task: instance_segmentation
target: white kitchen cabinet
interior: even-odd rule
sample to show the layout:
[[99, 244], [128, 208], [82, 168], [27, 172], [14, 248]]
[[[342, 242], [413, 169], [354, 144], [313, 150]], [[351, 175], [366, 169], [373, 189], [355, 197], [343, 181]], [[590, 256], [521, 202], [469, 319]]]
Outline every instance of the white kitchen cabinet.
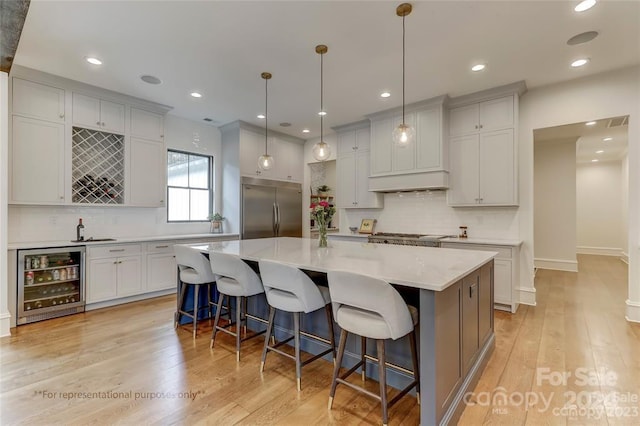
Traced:
[[65, 123], [65, 90], [47, 85], [17, 78], [13, 78], [12, 83], [12, 113], [21, 115], [27, 117], [40, 119], [60, 123]]
[[151, 140], [160, 141], [164, 141], [164, 117], [163, 115], [132, 107], [130, 110], [130, 131], [131, 137], [140, 138]]
[[338, 208], [382, 208], [384, 204], [383, 194], [368, 191], [368, 183], [370, 172], [370, 131], [368, 122], [361, 122], [354, 125], [341, 126], [335, 129], [338, 133], [338, 149], [336, 169], [338, 186], [336, 192], [336, 203]]
[[276, 176], [273, 177], [280, 180], [285, 180], [295, 182], [302, 182], [304, 170], [303, 168], [304, 146], [300, 144], [275, 138], [274, 145], [274, 159], [276, 160], [275, 169]]
[[517, 286], [519, 279], [519, 245], [495, 245], [470, 243], [460, 240], [453, 242], [442, 242], [441, 247], [467, 250], [492, 251], [498, 253], [494, 260], [494, 308], [515, 313], [519, 304], [517, 297], [518, 293]]
[[264, 134], [260, 134], [246, 129], [240, 129], [239, 138], [240, 150], [239, 154], [240, 166], [240, 171], [243, 176], [250, 176], [263, 178], [296, 182], [303, 182], [303, 164], [304, 148], [302, 144], [285, 140], [277, 136], [269, 136], [267, 140], [267, 148], [268, 154], [272, 156], [274, 160], [274, 165], [272, 169], [268, 170], [261, 170], [258, 165], [258, 158], [265, 153], [265, 141]]
[[175, 289], [177, 281], [177, 266], [173, 246], [177, 242], [159, 242], [146, 243], [146, 257], [147, 273], [146, 290], [150, 292], [171, 289]]
[[516, 155], [513, 129], [500, 130], [456, 137], [450, 140], [450, 187], [447, 194], [448, 204], [452, 206], [517, 206], [516, 170], [515, 169]]
[[73, 124], [76, 126], [114, 133], [124, 134], [125, 128], [125, 105], [99, 99], [94, 97], [87, 96], [77, 93], [73, 93]]
[[10, 148], [11, 185], [10, 201], [18, 203], [61, 204], [65, 203], [65, 152], [64, 125], [52, 122], [22, 117], [14, 115], [12, 121], [12, 140]]
[[88, 265], [87, 274], [87, 303], [101, 302], [139, 294], [143, 292], [143, 283], [141, 266], [142, 262], [140, 253], [141, 247], [138, 243], [129, 245], [107, 245], [95, 247], [88, 247], [87, 252]]
[[129, 196], [129, 205], [135, 206], [160, 207], [165, 205], [166, 183], [166, 151], [164, 142], [134, 138], [130, 138], [129, 154], [130, 160], [128, 177], [125, 181]]
[[481, 132], [486, 132], [514, 127], [514, 95], [497, 98], [456, 108], [450, 110], [449, 132], [450, 136], [457, 136]]

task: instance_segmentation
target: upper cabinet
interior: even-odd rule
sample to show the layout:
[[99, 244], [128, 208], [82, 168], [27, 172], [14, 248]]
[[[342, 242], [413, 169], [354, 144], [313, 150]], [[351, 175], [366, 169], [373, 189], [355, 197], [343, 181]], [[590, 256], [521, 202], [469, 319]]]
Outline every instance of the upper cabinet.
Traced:
[[159, 141], [164, 141], [164, 117], [163, 115], [132, 107], [131, 110], [131, 136], [133, 137]]
[[383, 194], [368, 191], [368, 184], [370, 173], [370, 126], [368, 121], [333, 128], [337, 133], [337, 158], [336, 171], [337, 175], [336, 202], [338, 208], [382, 208], [384, 204]]
[[442, 96], [430, 100], [405, 106], [405, 122], [415, 129], [414, 142], [401, 147], [393, 143], [392, 136], [393, 129], [402, 123], [402, 110], [397, 108], [367, 116], [371, 123], [371, 150], [369, 190], [382, 192], [436, 188], [447, 188], [448, 182], [447, 111], [445, 107], [447, 96]]
[[129, 205], [147, 207], [160, 207], [165, 205], [167, 160], [165, 147], [163, 143], [155, 141], [136, 138], [130, 138], [130, 159], [129, 172], [127, 181], [128, 183]]
[[516, 83], [507, 86], [451, 100], [453, 107], [449, 112], [450, 156], [450, 187], [447, 194], [448, 204], [454, 207], [477, 206], [518, 206], [517, 159], [517, 143], [516, 143], [519, 95], [526, 90], [524, 83]]
[[75, 126], [99, 130], [114, 133], [124, 134], [125, 130], [125, 105], [121, 104], [99, 99], [94, 97], [87, 96], [77, 93], [73, 93], [73, 123]]
[[65, 90], [58, 88], [17, 78], [13, 78], [13, 90], [12, 113], [27, 117], [34, 118], [61, 123], [65, 123]]

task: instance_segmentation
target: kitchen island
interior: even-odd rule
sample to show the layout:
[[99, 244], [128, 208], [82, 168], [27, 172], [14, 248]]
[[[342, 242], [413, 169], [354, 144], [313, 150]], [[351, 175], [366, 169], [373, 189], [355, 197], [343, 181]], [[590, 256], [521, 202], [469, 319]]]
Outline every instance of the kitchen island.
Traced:
[[[317, 240], [300, 238], [267, 238], [252, 240], [227, 241], [190, 245], [204, 252], [220, 252], [237, 256], [248, 262], [267, 260], [277, 261], [308, 271], [323, 273], [333, 270], [343, 270], [378, 277], [391, 283], [400, 290], [415, 294], [420, 313], [419, 340], [421, 395], [421, 425], [453, 424], [464, 410], [463, 396], [475, 386], [495, 345], [493, 321], [493, 258], [497, 253], [465, 250], [373, 244], [345, 241], [331, 241], [329, 247], [319, 249]], [[390, 352], [396, 354], [396, 359], [410, 358], [404, 345], [395, 345]]]

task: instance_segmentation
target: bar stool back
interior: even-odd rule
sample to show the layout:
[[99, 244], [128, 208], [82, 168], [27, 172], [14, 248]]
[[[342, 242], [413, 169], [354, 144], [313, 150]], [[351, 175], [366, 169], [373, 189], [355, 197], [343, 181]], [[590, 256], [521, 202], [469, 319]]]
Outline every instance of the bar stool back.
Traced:
[[[298, 391], [301, 391], [301, 367], [331, 352], [335, 360], [335, 347], [332, 314], [331, 316], [329, 288], [318, 286], [303, 272], [297, 268], [276, 262], [260, 260], [259, 266], [266, 297], [270, 307], [269, 321], [262, 355], [261, 372], [263, 371], [268, 351], [273, 351], [296, 361], [296, 374]], [[300, 313], [311, 313], [324, 307], [328, 322], [329, 340], [305, 333], [310, 337], [329, 345], [328, 349], [302, 362], [300, 355]], [[269, 346], [269, 340], [272, 335], [276, 310], [293, 313], [294, 325], [294, 335], [285, 340]], [[295, 357], [290, 355], [277, 348], [288, 342], [294, 338]]]
[[[260, 279], [253, 269], [237, 256], [215, 252], [209, 252], [210, 268], [214, 273], [220, 276], [217, 281], [217, 287], [220, 295], [217, 306], [210, 346], [213, 349], [217, 331], [223, 331], [236, 337], [236, 357], [238, 362], [240, 359], [240, 342], [252, 338], [264, 333], [265, 331], [246, 337], [246, 323], [247, 319], [246, 304], [246, 299], [251, 296], [264, 293], [264, 288]], [[230, 323], [223, 327], [219, 325], [220, 314], [222, 307], [224, 296], [236, 298], [236, 321]], [[243, 322], [245, 323], [245, 337], [241, 338], [240, 328]], [[236, 332], [231, 332], [228, 328], [234, 325], [236, 326]], [[242, 311], [244, 305], [244, 316]]]
[[[181, 315], [187, 316], [193, 319], [193, 338], [196, 339], [198, 315], [199, 311], [203, 309], [208, 309], [211, 317], [210, 303], [211, 299], [211, 285], [215, 283], [218, 278], [212, 271], [206, 257], [199, 251], [190, 247], [178, 245], [174, 245], [174, 251], [179, 271], [179, 278], [182, 284], [178, 300], [176, 313], [174, 316], [174, 326], [177, 327]], [[183, 310], [184, 301], [188, 285], [194, 286], [194, 303], [193, 312]], [[207, 293], [207, 307], [199, 307], [199, 291], [201, 285], [206, 285]]]
[[[342, 330], [340, 338], [337, 361], [334, 370], [329, 402], [329, 408], [331, 408], [338, 383], [346, 385], [381, 401], [383, 424], [388, 424], [388, 409], [415, 386], [419, 398], [419, 376], [415, 326], [419, 322], [417, 309], [406, 304], [398, 292], [387, 282], [376, 278], [343, 271], [329, 271], [328, 276], [329, 288], [332, 301], [334, 318]], [[361, 361], [341, 376], [339, 372], [345, 348], [348, 333], [358, 334], [362, 337], [375, 339], [377, 344], [380, 394], [376, 395], [361, 387], [344, 380], [361, 365], [364, 374], [366, 367], [365, 355], [366, 345], [363, 338]], [[386, 386], [385, 339], [398, 339], [408, 334], [410, 338], [414, 380], [391, 400], [387, 402]]]

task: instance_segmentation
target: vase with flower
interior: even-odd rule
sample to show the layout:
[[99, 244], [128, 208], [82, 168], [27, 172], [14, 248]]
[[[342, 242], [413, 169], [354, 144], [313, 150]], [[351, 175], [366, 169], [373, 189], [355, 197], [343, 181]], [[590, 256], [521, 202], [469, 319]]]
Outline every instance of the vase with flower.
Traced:
[[321, 201], [317, 203], [311, 203], [310, 208], [310, 215], [317, 225], [319, 234], [319, 239], [318, 241], [319, 247], [327, 247], [327, 231], [328, 225], [336, 211], [335, 207], [326, 201]]

